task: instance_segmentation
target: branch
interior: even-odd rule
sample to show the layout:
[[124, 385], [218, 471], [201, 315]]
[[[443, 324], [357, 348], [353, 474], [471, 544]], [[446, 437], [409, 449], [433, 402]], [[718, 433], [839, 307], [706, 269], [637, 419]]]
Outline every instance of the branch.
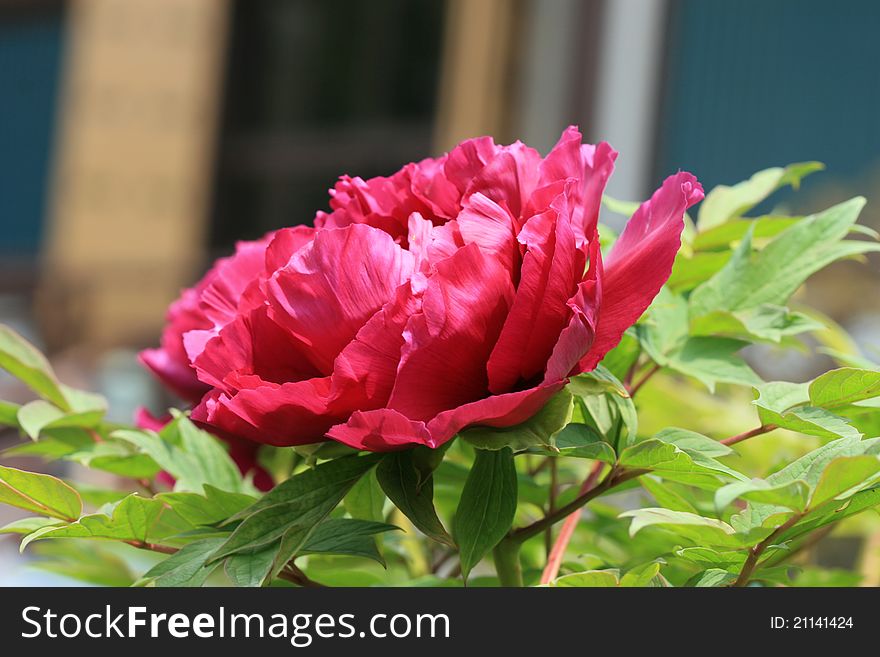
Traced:
[[655, 374], [662, 368], [659, 364], [655, 364], [633, 385], [629, 391], [630, 397], [633, 397], [646, 382]]
[[326, 586], [311, 579], [302, 571], [296, 566], [291, 563], [286, 566], [278, 575], [278, 577], [294, 583], [306, 588], [323, 588]]
[[179, 551], [179, 549], [174, 547], [168, 546], [136, 540], [127, 540], [123, 542], [136, 548], [161, 553], [171, 555]]
[[794, 515], [787, 521], [778, 527], [766, 538], [750, 550], [747, 558], [739, 575], [732, 586], [737, 587], [743, 587], [747, 585], [758, 564], [760, 557], [767, 548], [775, 543], [778, 538], [786, 531], [795, 525], [804, 515], [799, 513]]
[[533, 523], [515, 530], [508, 535], [506, 539], [520, 544], [544, 531], [547, 527], [551, 526], [564, 519], [593, 499], [622, 484], [647, 472], [646, 470], [620, 470], [613, 468], [606, 477], [599, 483], [589, 490], [580, 495], [576, 499]]
[[756, 428], [719, 441], [721, 443], [729, 446], [746, 440], [753, 437], [767, 433], [776, 429], [779, 426], [772, 424], [765, 425], [762, 425]]

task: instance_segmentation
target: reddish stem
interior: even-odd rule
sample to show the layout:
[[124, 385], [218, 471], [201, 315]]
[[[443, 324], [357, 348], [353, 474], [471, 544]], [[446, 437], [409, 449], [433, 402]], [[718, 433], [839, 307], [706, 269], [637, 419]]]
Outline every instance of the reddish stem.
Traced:
[[655, 364], [632, 386], [629, 392], [631, 397], [635, 396], [635, 395], [644, 384], [655, 374], [661, 369], [661, 365]]
[[750, 438], [770, 432], [777, 428], [777, 425], [771, 424], [762, 425], [753, 429], [722, 440], [720, 442], [725, 445], [729, 446], [746, 440]]

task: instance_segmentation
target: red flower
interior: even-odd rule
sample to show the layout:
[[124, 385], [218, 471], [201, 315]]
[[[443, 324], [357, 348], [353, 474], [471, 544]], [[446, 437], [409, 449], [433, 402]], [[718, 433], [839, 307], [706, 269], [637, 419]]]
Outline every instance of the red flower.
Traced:
[[[528, 419], [565, 385], [569, 376], [593, 368], [646, 309], [668, 276], [679, 245], [685, 210], [703, 197], [699, 183], [687, 172], [673, 176], [635, 213], [603, 264], [596, 230], [601, 196], [617, 153], [606, 144], [583, 145], [578, 130], [569, 128], [546, 158], [521, 143], [499, 147], [489, 138], [467, 140], [443, 157], [410, 164], [389, 178], [342, 178], [331, 193], [331, 213], [318, 213], [314, 229], [286, 229], [246, 248], [264, 249], [261, 272], [236, 279], [236, 308], [184, 333], [183, 343], [199, 381], [211, 388], [193, 411], [193, 418], [228, 433], [280, 446], [312, 443], [328, 437], [358, 448], [382, 451], [413, 444], [438, 446], [469, 425], [512, 426]], [[198, 307], [211, 303], [211, 282], [195, 288]]]

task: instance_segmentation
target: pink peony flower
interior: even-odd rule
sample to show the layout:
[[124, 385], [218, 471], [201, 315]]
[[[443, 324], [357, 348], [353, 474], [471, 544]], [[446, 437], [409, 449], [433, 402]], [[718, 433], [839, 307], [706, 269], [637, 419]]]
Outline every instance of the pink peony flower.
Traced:
[[[568, 128], [546, 158], [520, 142], [501, 147], [488, 138], [468, 140], [440, 158], [409, 164], [389, 178], [341, 178], [331, 193], [331, 213], [318, 213], [314, 226], [280, 230], [258, 242], [240, 244], [235, 256], [221, 263], [177, 305], [196, 310], [172, 312], [168, 329], [174, 349], [162, 345], [162, 358], [143, 358], [161, 375], [184, 372], [188, 363], [207, 392], [192, 412], [193, 418], [224, 433], [277, 445], [307, 444], [330, 438], [360, 449], [382, 451], [420, 444], [436, 448], [470, 425], [508, 427], [528, 420], [577, 373], [592, 369], [649, 306], [668, 276], [680, 243], [684, 211], [703, 197], [702, 188], [690, 173], [672, 175], [637, 211], [603, 263], [596, 226], [601, 197], [617, 154], [608, 144], [584, 145], [576, 128]], [[181, 335], [187, 362], [179, 352]]]

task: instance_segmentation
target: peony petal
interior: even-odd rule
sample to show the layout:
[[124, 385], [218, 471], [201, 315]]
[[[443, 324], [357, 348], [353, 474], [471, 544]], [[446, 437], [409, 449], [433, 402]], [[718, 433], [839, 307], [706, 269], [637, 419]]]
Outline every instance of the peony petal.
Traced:
[[642, 204], [634, 214], [605, 260], [602, 280], [602, 302], [600, 307], [596, 337], [589, 352], [579, 365], [581, 372], [593, 369], [606, 353], [619, 343], [624, 331], [638, 320], [669, 277], [675, 256], [680, 246], [680, 235], [683, 228], [683, 216], [688, 207], [703, 199], [703, 189], [692, 174], [682, 172], [666, 179], [650, 200]]
[[308, 351], [300, 341], [268, 317], [268, 307], [261, 306], [247, 313], [239, 315], [228, 325], [218, 331], [191, 331], [184, 335], [184, 342], [191, 361], [201, 381], [230, 393], [235, 391], [236, 387], [230, 385], [231, 375], [255, 375], [263, 381], [281, 383], [306, 379], [321, 375], [306, 357]]
[[[564, 132], [557, 143], [540, 165], [540, 175], [538, 183], [539, 192], [535, 196], [541, 198], [540, 189], [550, 185], [553, 190], [560, 180], [573, 179], [579, 181], [573, 191], [571, 201], [573, 210], [572, 220], [578, 245], [582, 244], [595, 230], [598, 220], [602, 194], [612, 173], [617, 153], [605, 141], [597, 145], [582, 144], [582, 135], [576, 127], [570, 125]], [[542, 210], [543, 200], [537, 203], [533, 200], [531, 204], [534, 210]]]
[[399, 287], [394, 298], [372, 317], [358, 332], [355, 338], [336, 358], [331, 379], [331, 395], [333, 399], [350, 407], [363, 410], [381, 407], [386, 404], [393, 388], [404, 342], [403, 331], [409, 318], [420, 310], [421, 300], [406, 284]]
[[329, 388], [329, 377], [279, 385], [267, 384], [240, 391], [231, 396], [214, 389], [191, 413], [194, 419], [227, 433], [259, 442], [280, 446], [307, 444], [321, 441], [329, 428], [345, 417], [328, 412], [327, 399]]
[[478, 191], [469, 197], [456, 221], [465, 244], [475, 243], [488, 255], [499, 260], [509, 272], [513, 280], [517, 282], [521, 256], [519, 245], [516, 239], [517, 227], [515, 218], [505, 209]]
[[331, 373], [334, 359], [355, 336], [362, 325], [391, 298], [398, 287], [409, 279], [413, 270], [413, 256], [396, 244], [386, 232], [364, 225], [355, 224], [342, 229], [325, 229], [318, 232], [313, 241], [294, 254], [288, 265], [276, 272], [267, 282], [271, 318], [292, 333], [308, 347], [307, 355], [322, 373]]
[[315, 229], [310, 226], [301, 225], [293, 227], [281, 229], [275, 232], [265, 251], [265, 273], [269, 275], [287, 265], [292, 255], [312, 240], [315, 234]]
[[463, 197], [465, 199], [476, 193], [481, 193], [510, 212], [515, 217], [519, 218], [538, 182], [538, 168], [541, 158], [537, 151], [519, 142], [515, 143], [505, 148], [475, 176], [469, 185]]
[[562, 389], [567, 381], [562, 380], [551, 384], [544, 384], [530, 389], [492, 396], [441, 413], [427, 424], [434, 447], [442, 445], [467, 426], [482, 425], [501, 428], [513, 426], [525, 422], [538, 412], [550, 398]]
[[218, 260], [214, 267], [205, 278], [199, 289], [199, 301], [201, 310], [214, 326], [221, 327], [234, 319], [239, 306], [239, 300], [248, 288], [264, 272], [266, 247], [271, 238], [271, 234], [256, 242], [239, 242], [236, 246], [236, 253], [232, 256]]
[[487, 395], [488, 385], [485, 364], [508, 311], [514, 292], [509, 274], [499, 262], [484, 254], [475, 243], [462, 248], [451, 257], [437, 264], [436, 271], [428, 281], [422, 302], [422, 311], [410, 318], [404, 331], [405, 342], [396, 382], [388, 406], [415, 420], [426, 420], [444, 411]]
[[[519, 236], [519, 241], [526, 245], [527, 250], [523, 260], [520, 280], [514, 301], [499, 338], [488, 361], [489, 389], [496, 394], [511, 390], [518, 381], [528, 381], [542, 372], [572, 312], [566, 304], [576, 289], [585, 267], [585, 256], [577, 246], [571, 223], [571, 211], [563, 194], [549, 211], [530, 217]], [[586, 352], [587, 344], [578, 359]]]
[[331, 438], [354, 448], [372, 451], [390, 451], [416, 444], [436, 447], [423, 422], [411, 420], [404, 415], [392, 409], [383, 408], [366, 411], [355, 411], [346, 423], [336, 425], [329, 430], [327, 435]]
[[464, 194], [474, 177], [489, 163], [497, 156], [501, 148], [495, 144], [491, 137], [486, 136], [467, 140], [461, 143], [448, 153], [443, 166], [445, 176], [458, 190], [460, 196]]

